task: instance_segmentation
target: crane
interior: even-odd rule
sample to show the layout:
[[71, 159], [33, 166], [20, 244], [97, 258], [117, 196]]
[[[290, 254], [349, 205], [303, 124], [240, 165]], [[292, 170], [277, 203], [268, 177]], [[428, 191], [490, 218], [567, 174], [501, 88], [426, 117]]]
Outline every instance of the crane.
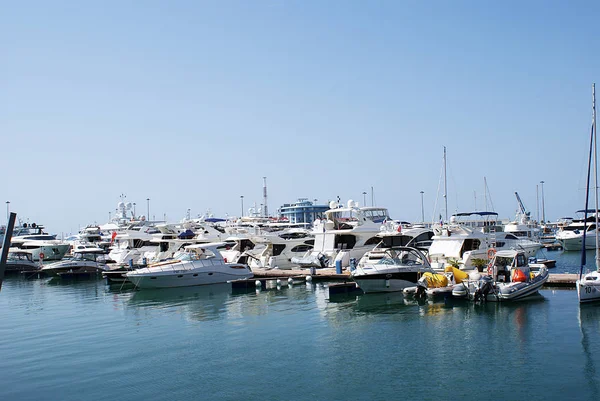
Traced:
[[527, 210], [522, 201], [518, 193], [519, 192], [515, 192], [515, 195], [517, 199], [521, 213], [528, 217], [530, 216], [530, 212], [528, 211]]

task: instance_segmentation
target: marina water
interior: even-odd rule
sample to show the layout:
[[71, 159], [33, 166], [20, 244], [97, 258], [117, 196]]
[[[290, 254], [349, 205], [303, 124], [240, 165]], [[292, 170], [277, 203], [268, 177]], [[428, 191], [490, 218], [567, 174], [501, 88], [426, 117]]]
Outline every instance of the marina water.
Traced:
[[[139, 291], [106, 284], [99, 280], [62, 283], [47, 279], [7, 278], [0, 293], [0, 371], [0, 399], [5, 400], [280, 400], [302, 400], [479, 399], [484, 398], [542, 400], [577, 399], [600, 400], [600, 305], [578, 305], [576, 291], [543, 289], [538, 298], [518, 303], [476, 305], [452, 301], [419, 304], [403, 298], [401, 294], [371, 294], [328, 299], [325, 284], [308, 284], [256, 292], [234, 293], [226, 285]], [[548, 252], [548, 257], [559, 260], [553, 272], [576, 271], [579, 261], [577, 253]], [[587, 264], [593, 267], [593, 254]]]

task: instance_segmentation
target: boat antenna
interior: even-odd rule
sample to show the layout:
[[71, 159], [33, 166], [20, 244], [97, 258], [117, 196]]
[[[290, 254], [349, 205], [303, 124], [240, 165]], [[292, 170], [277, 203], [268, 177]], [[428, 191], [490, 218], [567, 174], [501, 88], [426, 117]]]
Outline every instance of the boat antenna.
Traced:
[[588, 159], [587, 179], [586, 184], [586, 194], [585, 198], [584, 219], [584, 226], [582, 242], [581, 267], [580, 266], [579, 279], [581, 280], [583, 273], [583, 269], [586, 263], [586, 239], [587, 227], [586, 227], [589, 203], [590, 178], [591, 172], [592, 156], [592, 152], [594, 148], [595, 126], [595, 87], [593, 84], [592, 88], [593, 98], [593, 117], [590, 135], [590, 143]]

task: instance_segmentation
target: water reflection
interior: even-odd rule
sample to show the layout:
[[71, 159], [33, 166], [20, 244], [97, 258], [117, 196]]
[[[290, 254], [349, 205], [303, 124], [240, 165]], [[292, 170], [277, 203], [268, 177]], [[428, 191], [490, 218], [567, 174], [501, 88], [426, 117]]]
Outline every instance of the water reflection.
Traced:
[[584, 373], [590, 392], [594, 399], [600, 398], [600, 386], [598, 380], [594, 358], [597, 354], [599, 350], [596, 343], [595, 345], [589, 338], [597, 338], [600, 334], [600, 305], [596, 304], [582, 304], [579, 309], [579, 322], [581, 333], [581, 342], [585, 358]]
[[231, 284], [224, 284], [158, 289], [151, 289], [137, 290], [133, 291], [128, 303], [128, 306], [133, 308], [136, 313], [143, 311], [150, 313], [159, 310], [182, 313], [185, 317], [191, 320], [201, 321], [218, 319], [227, 309], [227, 303], [231, 296]]

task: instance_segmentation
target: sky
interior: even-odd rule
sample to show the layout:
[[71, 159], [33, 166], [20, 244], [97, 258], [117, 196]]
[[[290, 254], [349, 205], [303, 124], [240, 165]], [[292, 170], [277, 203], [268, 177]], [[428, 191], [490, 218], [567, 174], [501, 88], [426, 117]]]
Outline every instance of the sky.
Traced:
[[151, 218], [179, 221], [189, 212], [194, 216], [209, 212], [219, 217], [240, 215], [242, 195], [245, 209], [262, 202], [263, 177], [267, 177], [269, 211], [301, 198], [317, 199], [319, 204], [338, 198], [387, 207], [393, 218], [412, 221], [437, 220], [444, 214], [443, 150], [446, 146], [448, 213], [493, 209], [502, 218], [515, 217], [517, 191], [534, 218], [543, 214], [552, 221], [583, 208], [592, 104], [591, 87], [600, 77], [598, 21], [600, 2], [594, 1], [322, 1], [25, 1], [2, 1], [0, 17], [0, 124], [3, 171], [0, 199], [24, 221], [43, 223], [50, 233], [74, 232], [86, 224], [105, 223], [121, 198], [136, 204], [137, 214], [147, 214], [148, 204]]

